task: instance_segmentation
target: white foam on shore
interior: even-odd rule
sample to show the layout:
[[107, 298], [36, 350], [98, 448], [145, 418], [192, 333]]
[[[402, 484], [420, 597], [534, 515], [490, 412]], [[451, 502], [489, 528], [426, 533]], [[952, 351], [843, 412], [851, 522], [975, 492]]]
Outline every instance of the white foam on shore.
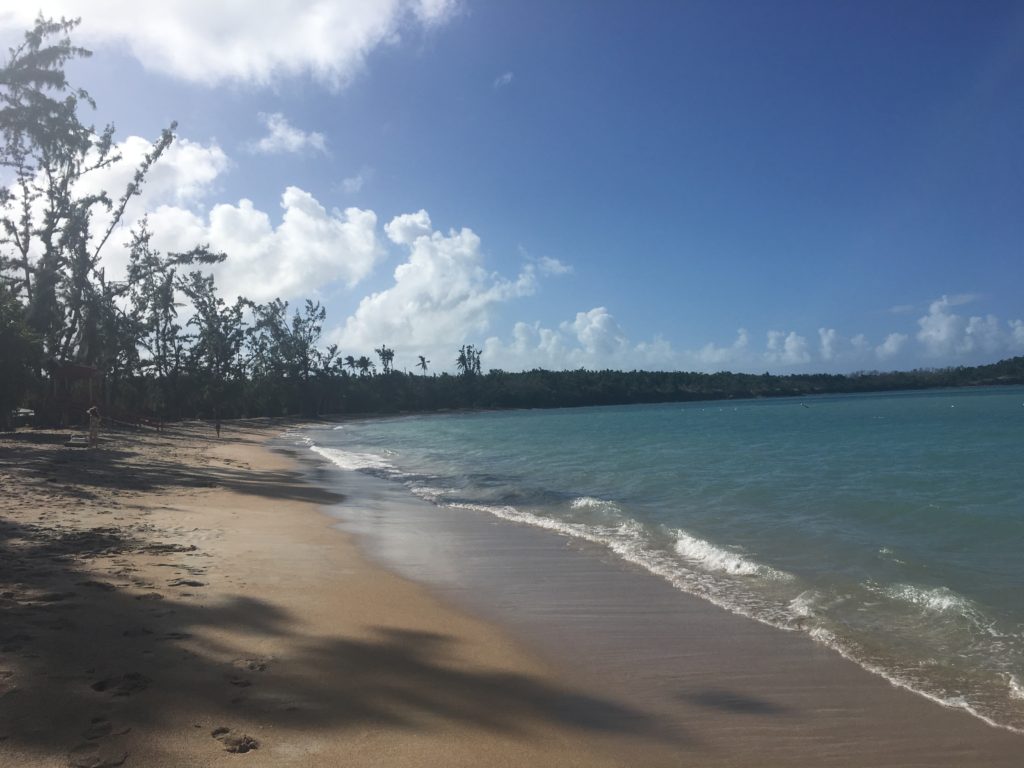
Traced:
[[388, 470], [393, 469], [393, 465], [380, 456], [374, 454], [348, 451], [332, 448], [326, 448], [310, 443], [311, 450], [327, 459], [342, 469], [357, 471], [362, 470]]
[[945, 587], [928, 589], [909, 584], [897, 584], [884, 590], [884, 594], [889, 598], [917, 605], [929, 611], [940, 613], [955, 613], [966, 616], [971, 616], [975, 614], [976, 610], [970, 600]]
[[678, 528], [675, 532], [676, 537], [675, 550], [683, 558], [705, 569], [734, 575], [749, 576], [780, 580], [787, 580], [793, 578], [788, 574], [751, 560], [736, 553], [720, 548], [709, 542], [691, 535]]
[[851, 650], [832, 632], [819, 626], [809, 631], [810, 636], [817, 642], [828, 647], [838, 653], [844, 658], [856, 664], [864, 669], [885, 679], [892, 685], [923, 697], [946, 708], [962, 710], [981, 720], [992, 727], [1024, 735], [1024, 729], [1001, 723], [986, 715], [973, 706], [962, 696], [943, 697], [929, 692], [913, 682], [905, 679], [881, 666], [865, 660]]
[[585, 496], [573, 499], [570, 504], [571, 509], [590, 509], [602, 511], [610, 511], [608, 510], [618, 511], [618, 507], [614, 502], [594, 497]]
[[1014, 674], [1008, 674], [1006, 677], [1010, 695], [1011, 698], [1024, 701], [1024, 685]]
[[[448, 507], [483, 512], [510, 521], [529, 525], [604, 546], [622, 559], [643, 568], [649, 572], [664, 579], [681, 591], [698, 596], [724, 609], [781, 629], [792, 630], [789, 613], [782, 606], [773, 606], [744, 589], [736, 589], [734, 585], [697, 561], [690, 561], [656, 546], [651, 540], [649, 531], [639, 522], [630, 518], [608, 525], [587, 524], [554, 519], [518, 509], [509, 505], [492, 505], [468, 503], [450, 503]], [[787, 574], [755, 563], [760, 570], [757, 575], [773, 580], [791, 577]]]

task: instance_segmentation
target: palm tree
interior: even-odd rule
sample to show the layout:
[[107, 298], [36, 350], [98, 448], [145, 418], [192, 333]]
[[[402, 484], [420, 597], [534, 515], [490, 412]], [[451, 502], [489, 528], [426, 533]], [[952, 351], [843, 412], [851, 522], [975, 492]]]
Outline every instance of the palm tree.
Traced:
[[481, 351], [477, 350], [474, 345], [464, 345], [460, 348], [456, 363], [457, 368], [462, 376], [467, 377], [480, 374], [481, 370]]
[[344, 366], [348, 367], [353, 374], [354, 374], [357, 367], [357, 360], [351, 355], [349, 355], [344, 358]]
[[381, 347], [374, 350], [380, 359], [382, 364], [383, 374], [386, 375], [392, 372], [392, 366], [394, 355], [394, 349], [389, 349], [386, 345], [382, 345]]
[[367, 356], [363, 355], [356, 360], [356, 366], [359, 370], [362, 377], [368, 374], [372, 371], [375, 372], [375, 368], [374, 364]]
[[431, 362], [422, 355], [418, 356], [419, 361], [417, 365], [421, 370], [424, 376], [426, 374], [428, 365]]

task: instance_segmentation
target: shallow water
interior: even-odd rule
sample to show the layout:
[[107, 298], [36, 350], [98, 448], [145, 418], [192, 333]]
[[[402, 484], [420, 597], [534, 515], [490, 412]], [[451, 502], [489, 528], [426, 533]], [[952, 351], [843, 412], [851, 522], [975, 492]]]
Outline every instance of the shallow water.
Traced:
[[403, 483], [416, 495], [449, 509], [476, 510], [599, 544], [623, 560], [640, 565], [684, 591], [773, 626], [803, 632], [895, 682], [1004, 727], [1024, 730], [1024, 454], [1024, 388], [987, 389], [779, 400], [418, 416], [352, 422], [304, 432], [301, 440], [335, 464]]

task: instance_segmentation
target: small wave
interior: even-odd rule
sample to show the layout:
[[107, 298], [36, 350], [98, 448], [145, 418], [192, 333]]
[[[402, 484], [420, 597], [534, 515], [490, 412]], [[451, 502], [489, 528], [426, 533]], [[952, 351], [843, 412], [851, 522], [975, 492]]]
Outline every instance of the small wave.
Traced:
[[806, 590], [801, 593], [789, 603], [789, 610], [796, 618], [803, 619], [815, 616], [815, 610], [822, 598], [822, 594], [815, 590]]
[[387, 470], [394, 469], [392, 465], [380, 456], [374, 454], [345, 451], [334, 448], [325, 448], [311, 443], [310, 449], [327, 459], [342, 469], [353, 470]]
[[955, 613], [972, 619], [979, 613], [970, 600], [945, 587], [927, 589], [908, 584], [897, 584], [889, 588], [883, 590], [883, 594], [892, 599], [915, 604], [929, 611], [940, 613]]
[[[962, 696], [944, 696], [931, 692], [919, 683], [906, 679], [892, 670], [867, 660], [852, 650], [832, 632], [822, 627], [814, 627], [807, 633], [817, 642], [832, 649], [848, 660], [853, 662], [870, 672], [883, 678], [895, 687], [904, 689], [921, 696], [946, 708], [963, 710], [992, 727], [1024, 735], [1024, 729], [995, 720], [984, 713]], [[1015, 694], [1011, 686], [1011, 698]]]
[[790, 579], [790, 575], [753, 561], [733, 552], [719, 548], [707, 541], [691, 535], [680, 529], [676, 533], [675, 551], [682, 557], [706, 569], [734, 575], [751, 576], [774, 579]]
[[410, 490], [413, 494], [425, 500], [432, 502], [437, 502], [447, 495], [456, 492], [457, 489], [444, 487], [437, 487], [425, 485], [411, 485]]
[[1010, 698], [1020, 700], [1024, 700], [1024, 684], [1013, 674], [1006, 675]]

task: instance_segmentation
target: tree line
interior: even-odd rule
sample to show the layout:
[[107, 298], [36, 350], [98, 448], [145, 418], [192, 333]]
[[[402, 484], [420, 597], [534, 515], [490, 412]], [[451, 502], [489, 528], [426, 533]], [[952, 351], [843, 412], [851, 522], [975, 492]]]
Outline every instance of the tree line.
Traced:
[[395, 351], [383, 344], [368, 355], [341, 354], [336, 345], [321, 344], [325, 309], [309, 299], [295, 308], [279, 298], [265, 303], [223, 297], [209, 268], [230, 257], [200, 242], [184, 252], [163, 253], [156, 248], [145, 217], [130, 233], [126, 279], [112, 279], [104, 269], [103, 255], [122, 228], [125, 210], [144, 187], [149, 171], [174, 141], [175, 123], [168, 126], [150, 148], [123, 191], [83, 192], [85, 179], [120, 161], [111, 125], [99, 129], [83, 121], [82, 111], [96, 106], [87, 92], [67, 82], [66, 64], [91, 53], [71, 43], [76, 21], [39, 18], [0, 70], [0, 163], [4, 170], [0, 192], [0, 426], [16, 407], [30, 407], [41, 424], [79, 420], [87, 406], [97, 403], [108, 415], [167, 420], [198, 416], [220, 418], [263, 415], [416, 411], [462, 408], [555, 407], [737, 397], [749, 397], [1024, 382], [1024, 357], [989, 366], [895, 373], [790, 376], [606, 371], [483, 371], [481, 349], [465, 344], [452, 354], [457, 374], [429, 374], [430, 360], [419, 354], [412, 374], [395, 368]]

